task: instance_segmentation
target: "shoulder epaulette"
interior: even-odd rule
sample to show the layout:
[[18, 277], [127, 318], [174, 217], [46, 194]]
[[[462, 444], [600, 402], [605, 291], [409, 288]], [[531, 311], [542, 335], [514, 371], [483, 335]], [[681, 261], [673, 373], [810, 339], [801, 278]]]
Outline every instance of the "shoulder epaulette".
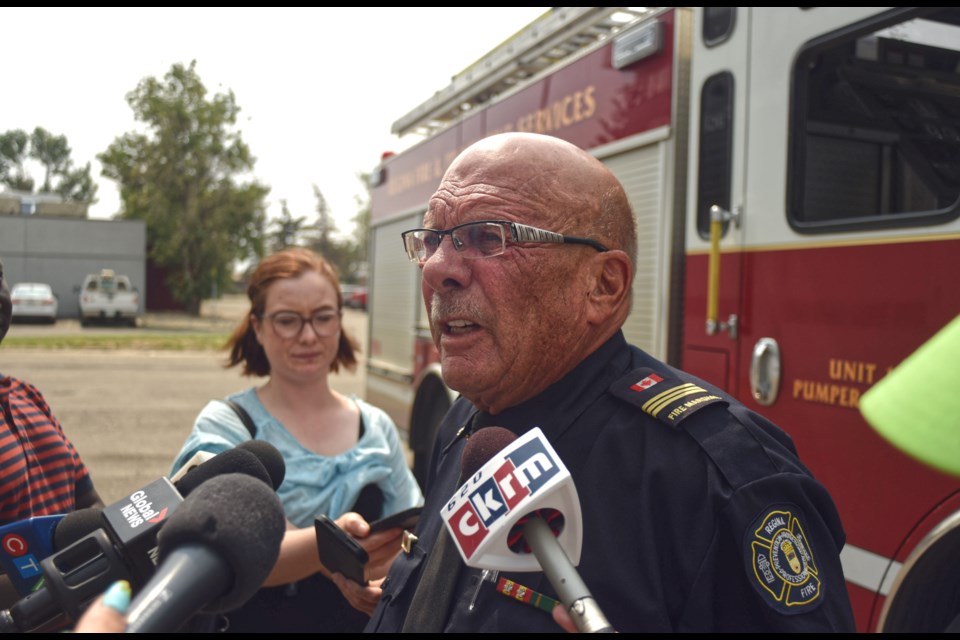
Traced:
[[668, 376], [648, 368], [639, 368], [622, 377], [611, 386], [610, 392], [620, 398], [639, 407], [646, 413], [659, 421], [671, 426], [676, 426], [702, 408], [720, 403], [726, 407], [727, 401], [695, 383]]

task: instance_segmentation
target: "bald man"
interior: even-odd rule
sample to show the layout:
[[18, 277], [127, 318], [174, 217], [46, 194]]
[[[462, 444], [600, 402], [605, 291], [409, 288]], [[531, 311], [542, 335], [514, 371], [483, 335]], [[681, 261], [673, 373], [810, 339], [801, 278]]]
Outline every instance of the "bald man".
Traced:
[[626, 341], [621, 327], [631, 310], [631, 289], [637, 257], [636, 223], [621, 183], [599, 160], [561, 139], [536, 134], [508, 133], [487, 137], [464, 150], [449, 167], [428, 206], [423, 227], [402, 234], [408, 257], [421, 271], [423, 296], [446, 383], [461, 394], [440, 426], [416, 540], [393, 564], [367, 632], [560, 632], [548, 607], [536, 607], [501, 592], [499, 577], [551, 599], [559, 596], [543, 573], [482, 574], [440, 549], [441, 509], [458, 489], [465, 435], [492, 424], [521, 435], [538, 426], [572, 474], [583, 512], [583, 549], [578, 571], [609, 623], [619, 632], [698, 632], [855, 631], [839, 555], [846, 538], [831, 496], [801, 463], [789, 436], [718, 388], [661, 362]]

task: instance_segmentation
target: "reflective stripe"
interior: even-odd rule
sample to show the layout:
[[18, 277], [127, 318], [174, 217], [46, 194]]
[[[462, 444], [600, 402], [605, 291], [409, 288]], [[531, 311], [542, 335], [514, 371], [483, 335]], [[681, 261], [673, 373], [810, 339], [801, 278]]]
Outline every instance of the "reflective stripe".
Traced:
[[902, 568], [902, 563], [854, 546], [846, 543], [840, 555], [845, 578], [849, 582], [885, 596], [889, 594], [894, 581]]

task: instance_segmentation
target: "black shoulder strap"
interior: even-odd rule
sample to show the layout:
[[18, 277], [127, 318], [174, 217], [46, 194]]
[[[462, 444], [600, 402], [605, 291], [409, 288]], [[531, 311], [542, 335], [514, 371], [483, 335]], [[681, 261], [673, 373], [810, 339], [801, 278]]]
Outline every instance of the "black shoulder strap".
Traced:
[[248, 413], [236, 402], [230, 399], [224, 399], [223, 402], [233, 409], [249, 432], [252, 438], [255, 438], [257, 430], [256, 427]]
[[638, 368], [614, 382], [610, 389], [612, 394], [638, 407], [645, 413], [657, 420], [672, 427], [679, 428], [681, 423], [705, 407], [716, 404], [727, 406], [728, 402], [691, 380], [683, 380], [649, 368]]
[[[762, 446], [730, 408], [730, 402], [692, 380], [684, 380], [647, 368], [641, 368], [633, 371], [614, 383], [609, 390], [612, 394], [639, 408], [645, 413], [659, 422], [685, 432], [694, 438], [734, 488], [738, 488], [757, 478], [777, 472]], [[717, 411], [698, 413], [706, 407], [719, 407], [723, 413]]]

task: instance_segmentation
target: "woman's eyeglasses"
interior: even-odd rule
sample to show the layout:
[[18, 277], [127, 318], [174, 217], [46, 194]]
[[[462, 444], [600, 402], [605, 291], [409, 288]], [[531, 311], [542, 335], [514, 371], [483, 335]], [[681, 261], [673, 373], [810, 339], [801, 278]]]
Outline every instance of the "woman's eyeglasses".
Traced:
[[303, 316], [293, 311], [282, 311], [258, 316], [262, 320], [268, 321], [278, 337], [285, 338], [293, 338], [299, 336], [304, 326], [308, 322], [317, 336], [321, 338], [329, 337], [337, 333], [340, 328], [340, 322], [341, 316], [340, 312], [323, 311], [310, 316]]

